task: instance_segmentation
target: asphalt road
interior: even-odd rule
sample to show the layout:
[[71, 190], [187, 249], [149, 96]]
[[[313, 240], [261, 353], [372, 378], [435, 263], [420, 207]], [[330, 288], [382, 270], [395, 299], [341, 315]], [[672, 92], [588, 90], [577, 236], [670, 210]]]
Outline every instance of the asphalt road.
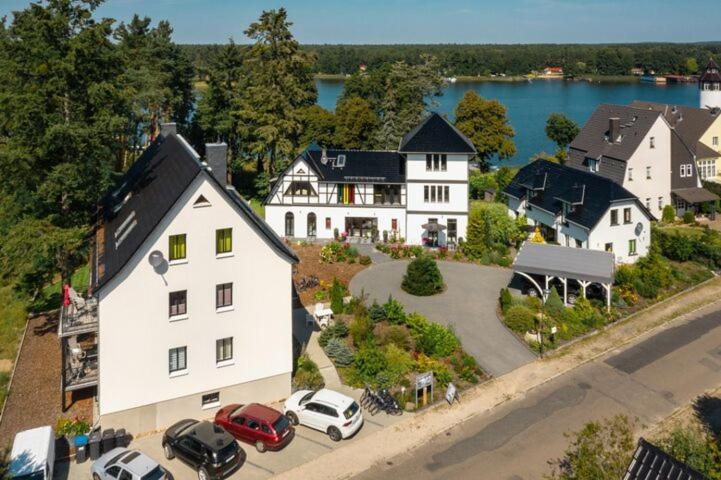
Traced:
[[563, 433], [580, 429], [584, 423], [621, 413], [637, 419], [640, 425], [653, 425], [706, 391], [721, 384], [721, 305], [716, 304], [701, 311], [680, 323], [645, 338], [622, 350], [618, 350], [559, 377], [529, 392], [526, 396], [474, 417], [416, 450], [377, 466], [357, 478], [365, 480], [387, 478], [402, 479], [486, 479], [514, 480], [537, 479], [550, 472], [548, 461], [561, 456], [568, 443]]
[[446, 283], [447, 289], [440, 294], [427, 297], [419, 297], [406, 293], [400, 286], [408, 265], [408, 261], [391, 261], [376, 265], [360, 272], [351, 280], [350, 289], [354, 296], [368, 295], [370, 301], [375, 300], [382, 304], [388, 300], [389, 294], [402, 303], [408, 312], [418, 312], [438, 323], [453, 326], [465, 350], [472, 355], [485, 370], [495, 376], [502, 375], [536, 359], [535, 355], [501, 323], [496, 314], [500, 289], [507, 286], [513, 274], [507, 269], [455, 262], [439, 261], [438, 265]]

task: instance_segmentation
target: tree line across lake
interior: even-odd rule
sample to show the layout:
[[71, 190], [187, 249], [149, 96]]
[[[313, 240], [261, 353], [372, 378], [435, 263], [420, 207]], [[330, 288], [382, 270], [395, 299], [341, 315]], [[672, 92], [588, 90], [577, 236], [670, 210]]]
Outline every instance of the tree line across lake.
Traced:
[[[385, 64], [400, 61], [413, 65], [420, 63], [421, 54], [431, 55], [437, 59], [442, 72], [445, 76], [488, 76], [492, 74], [523, 75], [552, 66], [562, 66], [566, 75], [594, 75], [609, 76], [630, 75], [633, 68], [639, 68], [663, 74], [694, 74], [707, 63], [710, 57], [721, 58], [721, 42], [685, 43], [581, 44], [472, 45], [468, 44], [384, 45], [303, 45], [301, 49], [317, 58], [311, 70], [315, 73], [344, 75], [355, 73], [361, 64], [372, 70]], [[201, 75], [209, 69], [213, 61], [223, 49], [223, 45], [211, 44], [189, 44], [181, 46]], [[238, 51], [240, 55], [248, 46], [240, 46]]]

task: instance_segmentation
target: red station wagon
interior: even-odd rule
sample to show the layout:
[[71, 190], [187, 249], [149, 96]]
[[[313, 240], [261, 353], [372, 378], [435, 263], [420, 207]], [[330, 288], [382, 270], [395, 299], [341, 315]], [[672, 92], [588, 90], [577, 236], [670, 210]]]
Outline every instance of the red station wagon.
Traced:
[[267, 450], [279, 450], [288, 445], [294, 436], [294, 428], [288, 419], [281, 412], [261, 404], [253, 403], [248, 405], [232, 404], [219, 409], [215, 417], [215, 423], [223, 427], [237, 439], [254, 445], [259, 452], [263, 452]]

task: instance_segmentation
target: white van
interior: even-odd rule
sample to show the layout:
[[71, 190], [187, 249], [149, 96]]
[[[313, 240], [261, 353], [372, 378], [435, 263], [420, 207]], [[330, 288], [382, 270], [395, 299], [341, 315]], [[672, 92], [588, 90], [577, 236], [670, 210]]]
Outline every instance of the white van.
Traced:
[[10, 457], [9, 472], [9, 478], [15, 480], [52, 480], [55, 455], [55, 435], [51, 426], [46, 426], [20, 432], [15, 437]]

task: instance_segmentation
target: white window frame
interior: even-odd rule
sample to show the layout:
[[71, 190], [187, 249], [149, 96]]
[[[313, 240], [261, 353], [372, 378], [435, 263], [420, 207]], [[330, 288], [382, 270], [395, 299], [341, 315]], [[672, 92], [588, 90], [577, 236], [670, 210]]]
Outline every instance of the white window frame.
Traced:
[[[187, 346], [180, 346], [168, 349], [168, 370], [170, 378], [185, 375], [188, 373], [188, 361]], [[174, 370], [172, 367], [172, 357], [174, 351], [176, 355], [176, 367]], [[182, 368], [176, 368], [180, 366], [180, 354], [181, 350], [183, 353], [182, 357], [183, 361], [183, 364]]]
[[[235, 363], [234, 356], [234, 340], [232, 336], [231, 337], [227, 337], [216, 340], [216, 365], [218, 368], [227, 366], [231, 365]], [[226, 355], [229, 353], [229, 356]]]

